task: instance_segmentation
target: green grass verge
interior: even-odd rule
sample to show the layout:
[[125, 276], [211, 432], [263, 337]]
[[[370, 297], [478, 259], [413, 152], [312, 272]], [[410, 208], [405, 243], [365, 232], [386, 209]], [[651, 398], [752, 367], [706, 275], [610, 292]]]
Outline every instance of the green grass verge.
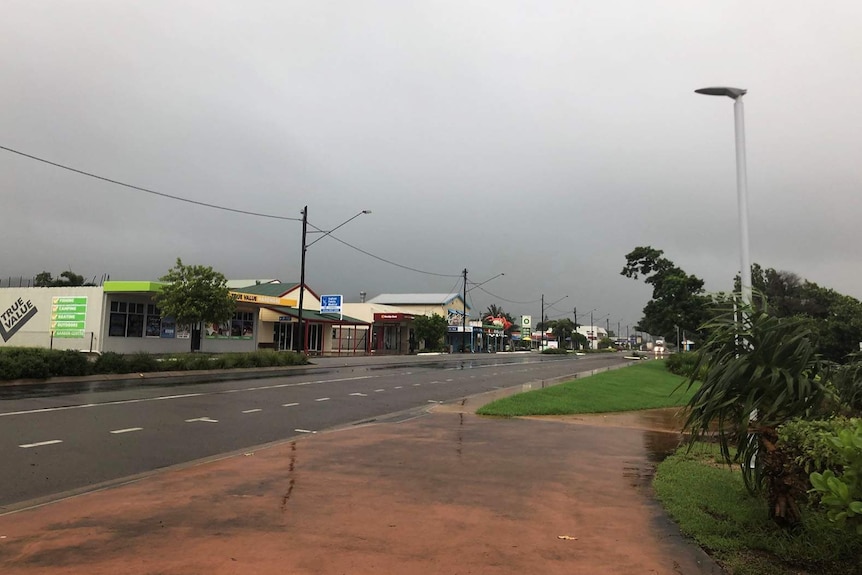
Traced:
[[579, 379], [543, 389], [523, 393], [497, 400], [482, 407], [476, 412], [482, 415], [513, 416], [536, 415], [557, 415], [624, 411], [681, 406], [686, 404], [693, 392], [679, 386], [686, 378], [669, 373], [665, 368], [663, 361], [649, 361]]
[[804, 573], [818, 573], [840, 575], [862, 575], [862, 539], [850, 531], [837, 528], [821, 513], [805, 510], [802, 527], [791, 532], [778, 527], [768, 518], [766, 502], [746, 492], [739, 469], [716, 463], [718, 452], [714, 445], [686, 454], [684, 449], [659, 464], [654, 481], [656, 494], [668, 513], [678, 524], [683, 534], [691, 538], [715, 558], [732, 575], [786, 575]]

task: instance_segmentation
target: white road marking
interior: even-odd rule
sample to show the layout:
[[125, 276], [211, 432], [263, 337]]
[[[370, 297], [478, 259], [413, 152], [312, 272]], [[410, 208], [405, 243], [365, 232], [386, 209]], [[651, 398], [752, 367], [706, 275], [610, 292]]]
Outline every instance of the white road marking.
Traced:
[[184, 420], [187, 422], [199, 422], [216, 423], [219, 421], [208, 417], [198, 417], [200, 418], [195, 418]]
[[242, 413], [245, 414], [260, 412], [262, 411], [262, 409], [258, 408], [256, 409], [243, 410]]
[[348, 395], [352, 396], [365, 397], [368, 395], [364, 393], [354, 392], [356, 393], [351, 393]]
[[286, 404], [282, 404], [283, 407], [290, 407], [297, 406], [300, 404], [298, 403], [288, 403]]
[[330, 397], [324, 397], [322, 398], [318, 398], [314, 400], [318, 402], [326, 401], [330, 400]]
[[454, 380], [452, 379], [446, 379], [446, 382], [451, 382]]
[[402, 389], [403, 386], [395, 386], [394, 389]]
[[46, 441], [28, 444], [22, 444], [18, 446], [21, 448], [25, 448], [25, 449], [55, 444], [62, 443], [62, 440], [50, 440]]
[[316, 433], [316, 431], [309, 430], [303, 429], [294, 429], [295, 432], [300, 433]]
[[131, 428], [127, 428], [114, 430], [110, 431], [111, 434], [119, 434], [133, 432], [143, 430], [143, 428], [139, 427], [135, 427]]
[[373, 375], [310, 381], [245, 388], [207, 392], [193, 393], [124, 400], [111, 401], [100, 403], [92, 403], [17, 411], [11, 412], [0, 412], [0, 417], [41, 413], [78, 409], [159, 401], [214, 395], [243, 392], [244, 391], [254, 391], [303, 386], [315, 384], [330, 383], [376, 378], [381, 376]]
[[434, 381], [429, 382], [432, 384], [440, 383], [440, 381], [436, 380]]
[[420, 383], [417, 383], [413, 384], [413, 386], [421, 386], [421, 385]]
[[379, 388], [381, 389], [376, 389], [373, 391], [377, 392], [381, 392], [385, 391], [385, 388]]

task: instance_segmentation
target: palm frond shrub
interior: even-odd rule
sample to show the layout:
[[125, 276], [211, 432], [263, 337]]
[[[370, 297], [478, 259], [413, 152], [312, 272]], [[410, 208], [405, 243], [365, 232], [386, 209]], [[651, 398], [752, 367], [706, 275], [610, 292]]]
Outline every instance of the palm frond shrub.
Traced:
[[[790, 466], [787, 457], [778, 447], [778, 427], [789, 420], [810, 415], [826, 397], [825, 383], [830, 375], [831, 364], [820, 357], [816, 351], [816, 336], [802, 320], [772, 316], [765, 308], [746, 307], [737, 312], [726, 309], [702, 327], [710, 335], [696, 354], [697, 361], [692, 374], [697, 374], [700, 384], [688, 405], [684, 431], [688, 432], [692, 443], [714, 435], [726, 460], [741, 466], [747, 489], [765, 494], [771, 516], [779, 525], [797, 525], [801, 517], [798, 503], [804, 496], [808, 486], [797, 473], [788, 473]], [[689, 388], [695, 386], [695, 375], [686, 381]]]

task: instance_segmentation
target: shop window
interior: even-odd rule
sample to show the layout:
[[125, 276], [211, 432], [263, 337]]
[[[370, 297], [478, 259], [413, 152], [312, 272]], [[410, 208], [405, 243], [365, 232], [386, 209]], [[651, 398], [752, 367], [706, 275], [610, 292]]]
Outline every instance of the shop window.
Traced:
[[142, 337], [144, 333], [145, 317], [145, 305], [141, 303], [122, 302], [118, 301], [112, 301], [110, 307], [109, 330], [109, 336], [120, 337]]
[[162, 329], [162, 321], [160, 309], [154, 304], [148, 304], [146, 307], [146, 318], [145, 333], [146, 337], [160, 337]]
[[210, 339], [224, 338], [237, 339], [252, 339], [254, 334], [254, 312], [235, 312], [231, 320], [220, 324], [216, 323], [208, 324], [206, 330], [206, 337]]

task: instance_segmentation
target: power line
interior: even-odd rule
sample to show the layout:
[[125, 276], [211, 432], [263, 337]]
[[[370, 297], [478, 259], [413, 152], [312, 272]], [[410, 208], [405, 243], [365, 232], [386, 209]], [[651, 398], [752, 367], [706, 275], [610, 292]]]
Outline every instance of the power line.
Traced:
[[538, 299], [530, 301], [516, 301], [507, 299], [492, 293], [483, 288], [475, 285], [473, 289], [478, 289], [483, 292], [489, 295], [507, 303], [515, 304], [520, 305], [526, 305], [530, 304], [539, 303], [542, 299]]
[[[52, 161], [1, 145], [0, 149], [49, 165], [102, 181], [165, 198], [219, 210], [253, 216], [281, 220], [301, 222], [302, 218], [289, 217], [243, 210], [190, 199], [142, 187], [99, 175]], [[328, 233], [328, 236], [347, 246], [368, 256], [388, 264], [417, 273], [442, 277], [460, 277], [460, 274], [440, 274], [417, 269], [385, 259], [344, 241]], [[320, 232], [326, 231], [309, 224]]]
[[281, 220], [296, 221], [301, 221], [301, 218], [295, 218], [255, 212], [222, 206], [181, 197], [153, 190], [116, 180], [58, 163], [13, 149], [0, 145], [0, 149], [40, 162], [89, 177], [153, 195], [214, 209], [254, 216]]
[[[460, 278], [461, 274], [442, 274], [418, 269], [389, 260], [369, 252], [349, 243], [331, 234], [327, 236], [341, 243], [346, 246], [375, 259], [393, 266], [422, 274], [440, 277], [455, 278]], [[323, 230], [309, 223], [309, 225], [313, 227], [318, 231], [324, 232]]]

